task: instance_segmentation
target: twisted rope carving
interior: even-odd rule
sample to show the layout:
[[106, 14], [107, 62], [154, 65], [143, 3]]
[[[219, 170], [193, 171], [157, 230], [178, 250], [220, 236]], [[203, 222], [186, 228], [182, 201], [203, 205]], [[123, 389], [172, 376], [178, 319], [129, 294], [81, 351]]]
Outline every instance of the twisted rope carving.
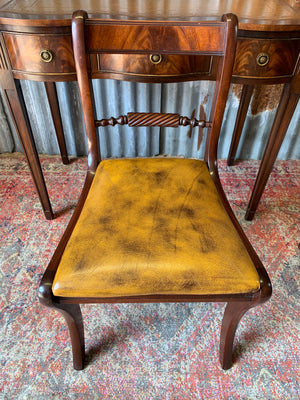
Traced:
[[129, 126], [150, 126], [171, 127], [178, 127], [179, 119], [179, 114], [165, 113], [127, 113], [128, 121]]
[[127, 113], [127, 115], [123, 115], [116, 118], [112, 117], [109, 119], [104, 119], [95, 121], [95, 127], [100, 127], [98, 126], [104, 127], [109, 125], [114, 127], [116, 124], [123, 125], [127, 124], [131, 127], [152, 126], [168, 127], [189, 126], [193, 127], [198, 126], [203, 127], [211, 127], [213, 123], [203, 120], [197, 120], [192, 114], [192, 118], [188, 118], [188, 117], [173, 113]]

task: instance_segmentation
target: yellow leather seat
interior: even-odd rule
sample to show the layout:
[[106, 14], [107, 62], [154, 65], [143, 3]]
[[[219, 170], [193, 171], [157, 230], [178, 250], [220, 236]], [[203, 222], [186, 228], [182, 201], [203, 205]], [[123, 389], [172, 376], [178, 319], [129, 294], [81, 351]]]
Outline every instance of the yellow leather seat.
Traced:
[[260, 288], [260, 280], [256, 269], [222, 204], [205, 162], [193, 159], [171, 158], [139, 158], [135, 159], [115, 159], [102, 161], [99, 165], [84, 207], [60, 261], [53, 285], [53, 295], [65, 297], [109, 297], [160, 294], [227, 294], [257, 292]]

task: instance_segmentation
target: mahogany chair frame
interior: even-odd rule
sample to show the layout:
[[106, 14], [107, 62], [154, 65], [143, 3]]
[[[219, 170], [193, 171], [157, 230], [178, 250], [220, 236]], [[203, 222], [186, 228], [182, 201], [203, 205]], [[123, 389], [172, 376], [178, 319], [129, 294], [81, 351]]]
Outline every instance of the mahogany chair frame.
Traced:
[[[222, 17], [222, 21], [170, 22], [158, 22], [90, 19], [84, 11], [75, 11], [72, 20], [72, 37], [78, 81], [85, 122], [88, 145], [88, 168], [85, 183], [77, 206], [61, 240], [43, 276], [39, 289], [39, 300], [43, 305], [59, 311], [64, 317], [68, 325], [72, 345], [74, 369], [83, 369], [85, 353], [83, 320], [79, 304], [90, 303], [136, 303], [171, 302], [227, 302], [222, 322], [219, 353], [222, 369], [229, 369], [232, 364], [233, 341], [238, 324], [243, 315], [251, 308], [261, 304], [270, 298], [272, 290], [268, 274], [239, 224], [227, 200], [218, 176], [217, 157], [218, 140], [231, 79], [236, 44], [237, 28], [237, 19], [235, 15], [227, 14]], [[75, 298], [53, 296], [52, 284], [62, 255], [83, 207], [101, 157], [97, 140], [96, 127], [116, 123], [133, 125], [135, 120], [136, 127], [145, 124], [156, 126], [160, 124], [164, 126], [193, 125], [208, 127], [205, 159], [213, 181], [223, 202], [224, 206], [243, 242], [257, 270], [260, 280], [260, 288], [257, 292], [225, 295], [165, 295], [161, 294], [102, 298]], [[90, 79], [90, 54], [109, 53], [169, 54], [207, 55], [219, 56], [218, 72], [209, 122], [191, 119], [174, 114], [133, 113], [108, 120], [95, 121], [92, 101]], [[133, 34], [138, 34], [143, 40], [124, 40]], [[208, 40], [208, 33], [218, 32], [216, 38]], [[213, 39], [222, 39], [219, 44]]]

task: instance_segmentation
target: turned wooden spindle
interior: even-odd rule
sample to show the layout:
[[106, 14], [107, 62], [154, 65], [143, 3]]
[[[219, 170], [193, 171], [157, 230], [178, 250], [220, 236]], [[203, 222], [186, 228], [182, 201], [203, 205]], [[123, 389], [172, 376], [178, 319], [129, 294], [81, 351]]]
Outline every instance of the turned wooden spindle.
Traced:
[[122, 115], [124, 116], [120, 116], [117, 118], [112, 117], [108, 119], [103, 119], [95, 121], [95, 126], [98, 127], [104, 127], [109, 125], [111, 126], [115, 126], [116, 124], [120, 125], [124, 125], [128, 124], [128, 120], [126, 115]]
[[197, 120], [192, 114], [191, 118], [174, 113], [135, 113], [131, 112], [116, 118], [112, 117], [108, 119], [104, 119], [96, 121], [95, 122], [96, 127], [102, 126], [103, 127], [110, 125], [111, 126], [115, 126], [116, 124], [123, 125], [127, 124], [131, 127], [144, 127], [148, 126], [159, 127], [168, 127], [191, 126], [191, 128], [196, 126], [204, 128], [205, 127], [211, 127], [213, 123], [203, 120]]

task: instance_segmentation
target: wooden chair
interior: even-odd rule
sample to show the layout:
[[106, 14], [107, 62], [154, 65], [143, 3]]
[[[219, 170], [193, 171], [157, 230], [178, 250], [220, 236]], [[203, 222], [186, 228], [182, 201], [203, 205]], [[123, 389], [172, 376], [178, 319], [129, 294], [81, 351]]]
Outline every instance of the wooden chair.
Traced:
[[[233, 14], [224, 15], [221, 21], [168, 22], [148, 21], [104, 20], [89, 17], [82, 11], [75, 11], [72, 20], [72, 33], [77, 75], [85, 123], [89, 151], [87, 176], [79, 202], [40, 284], [39, 297], [42, 304], [57, 310], [66, 318], [71, 337], [74, 368], [79, 370], [84, 367], [84, 331], [80, 303], [151, 302], [227, 302], [221, 329], [220, 358], [222, 369], [231, 368], [234, 335], [239, 321], [247, 310], [266, 301], [271, 295], [271, 283], [264, 268], [237, 221], [226, 198], [218, 177], [217, 150], [219, 135], [231, 77], [236, 42], [237, 20]], [[95, 120], [90, 81], [91, 59], [100, 53], [204, 55], [218, 57], [218, 68], [209, 121], [200, 121], [175, 114], [132, 113], [116, 118]], [[101, 160], [96, 132], [96, 127], [117, 124], [136, 126], [171, 126], [186, 125], [208, 127], [205, 160], [166, 157], [109, 159]]]

